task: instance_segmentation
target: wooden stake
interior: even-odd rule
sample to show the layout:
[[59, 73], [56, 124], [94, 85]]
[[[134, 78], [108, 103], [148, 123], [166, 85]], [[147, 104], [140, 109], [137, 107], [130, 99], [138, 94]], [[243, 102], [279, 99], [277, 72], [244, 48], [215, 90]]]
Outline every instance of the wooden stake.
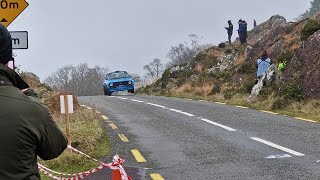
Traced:
[[[70, 125], [69, 113], [68, 100], [68, 96], [66, 95], [64, 95], [64, 100], [65, 110], [66, 126], [66, 131], [68, 143], [69, 146], [71, 146], [71, 140]], [[72, 151], [70, 148], [69, 150], [70, 154]]]

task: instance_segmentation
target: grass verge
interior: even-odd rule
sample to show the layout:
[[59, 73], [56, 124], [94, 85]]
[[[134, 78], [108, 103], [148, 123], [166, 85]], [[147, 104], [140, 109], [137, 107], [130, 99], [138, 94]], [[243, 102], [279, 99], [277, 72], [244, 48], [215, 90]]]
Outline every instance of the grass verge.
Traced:
[[[110, 144], [104, 129], [101, 119], [101, 117], [92, 110], [89, 110], [85, 108], [81, 108], [70, 116], [72, 146], [94, 158], [99, 159], [108, 156], [110, 151]], [[83, 156], [76, 153], [71, 153], [66, 150], [62, 155], [57, 158], [53, 160], [47, 161], [40, 160], [40, 162], [47, 167], [56, 171], [64, 173], [78, 173], [90, 170], [94, 168], [98, 167], [99, 164], [91, 160], [89, 160]], [[55, 115], [54, 117], [58, 125], [63, 131], [65, 134], [65, 126], [63, 116]], [[48, 180], [51, 179], [41, 173], [41, 179]]]

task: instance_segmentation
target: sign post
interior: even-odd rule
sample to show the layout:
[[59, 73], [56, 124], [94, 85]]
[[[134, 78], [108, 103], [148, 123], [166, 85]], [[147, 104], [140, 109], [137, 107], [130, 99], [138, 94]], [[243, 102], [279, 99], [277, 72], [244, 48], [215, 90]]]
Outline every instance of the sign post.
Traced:
[[[69, 114], [72, 113], [73, 113], [73, 96], [71, 95], [61, 95], [60, 98], [61, 113], [64, 114], [65, 114], [66, 126], [66, 131], [68, 143], [69, 146], [71, 146], [71, 140], [70, 123], [70, 118]], [[70, 152], [72, 152], [71, 148], [70, 150], [69, 148]]]

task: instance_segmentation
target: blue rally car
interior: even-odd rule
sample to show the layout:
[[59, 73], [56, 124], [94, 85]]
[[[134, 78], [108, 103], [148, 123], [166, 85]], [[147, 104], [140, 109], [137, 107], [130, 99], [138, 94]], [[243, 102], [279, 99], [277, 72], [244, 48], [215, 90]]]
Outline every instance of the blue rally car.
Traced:
[[131, 93], [134, 93], [134, 81], [130, 75], [125, 71], [116, 71], [108, 74], [107, 73], [103, 86], [105, 96], [106, 95], [111, 96], [111, 93], [121, 91], [126, 91], [126, 90]]

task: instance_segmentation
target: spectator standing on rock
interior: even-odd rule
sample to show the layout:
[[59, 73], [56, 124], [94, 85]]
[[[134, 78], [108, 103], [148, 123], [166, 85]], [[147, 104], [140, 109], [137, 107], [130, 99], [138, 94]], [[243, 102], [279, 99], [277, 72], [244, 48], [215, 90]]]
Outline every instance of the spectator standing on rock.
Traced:
[[233, 25], [231, 21], [230, 19], [228, 22], [229, 26], [224, 28], [227, 30], [228, 34], [228, 38], [229, 44], [231, 44], [231, 40], [233, 33]]
[[244, 44], [244, 25], [242, 20], [241, 18], [238, 22], [239, 27], [238, 32], [241, 45], [242, 44]]
[[257, 23], [255, 19], [254, 18], [253, 25], [254, 29], [257, 25]]
[[247, 23], [244, 19], [242, 22], [243, 26], [243, 43], [247, 43], [248, 34], [247, 33]]
[[257, 79], [259, 80], [265, 71], [271, 66], [272, 62], [270, 58], [268, 56], [267, 51], [264, 51], [261, 56], [262, 57], [258, 59], [256, 63], [256, 66], [258, 70], [257, 71]]

